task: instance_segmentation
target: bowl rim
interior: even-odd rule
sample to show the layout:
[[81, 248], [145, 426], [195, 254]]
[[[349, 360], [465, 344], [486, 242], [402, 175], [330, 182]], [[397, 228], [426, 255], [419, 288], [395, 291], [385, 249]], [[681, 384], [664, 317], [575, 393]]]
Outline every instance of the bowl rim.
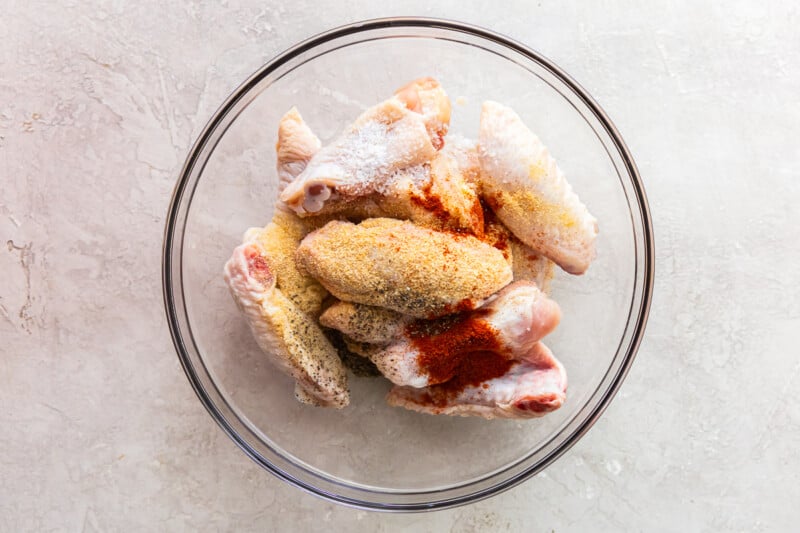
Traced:
[[[559, 67], [537, 51], [506, 36], [476, 25], [448, 19], [421, 17], [389, 17], [363, 20], [343, 25], [310, 37], [281, 53], [260, 67], [231, 93], [209, 119], [191, 148], [173, 190], [167, 213], [162, 251], [162, 288], [165, 312], [173, 344], [188, 380], [202, 404], [221, 429], [246, 455], [275, 476], [300, 489], [328, 501], [359, 509], [392, 512], [414, 512], [446, 509], [479, 501], [510, 489], [540, 472], [565, 453], [587, 433], [604, 412], [615, 396], [631, 367], [643, 338], [651, 306], [655, 272], [655, 251], [653, 226], [648, 201], [640, 175], [630, 152], [614, 124], [588, 92]], [[461, 32], [490, 41], [507, 48], [543, 66], [573, 91], [600, 122], [618, 150], [630, 178], [636, 202], [641, 210], [643, 279], [642, 293], [629, 347], [620, 367], [604, 395], [590, 413], [563, 442], [540, 461], [507, 479], [466, 495], [424, 503], [408, 503], [390, 504], [361, 500], [333, 493], [294, 477], [252, 450], [209, 397], [187, 353], [177, 315], [172, 276], [172, 254], [179, 209], [184, 191], [202, 150], [229, 110], [263, 78], [297, 56], [329, 41], [359, 33], [390, 28], [411, 28], [415, 27], [430, 28]], [[418, 494], [431, 492], [419, 489]]]

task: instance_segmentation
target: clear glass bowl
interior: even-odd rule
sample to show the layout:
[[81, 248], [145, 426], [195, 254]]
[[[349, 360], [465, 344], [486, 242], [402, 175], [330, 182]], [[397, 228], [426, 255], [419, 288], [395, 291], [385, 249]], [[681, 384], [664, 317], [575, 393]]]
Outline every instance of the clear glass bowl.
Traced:
[[[193, 388], [213, 418], [245, 453], [276, 476], [318, 496], [353, 507], [398, 511], [437, 509], [473, 502], [512, 487], [541, 470], [571, 447], [601, 415], [626, 375], [642, 337], [650, 303], [653, 279], [653, 235], [644, 190], [631, 156], [610, 120], [586, 92], [551, 62], [526, 47], [486, 30], [448, 21], [424, 19], [384, 19], [344, 26], [301, 43], [258, 70], [227, 99], [202, 132], [186, 161], [169, 208], [164, 244], [163, 281], [166, 311], [175, 346]], [[454, 100], [451, 131], [476, 137], [481, 101], [492, 99], [512, 106], [554, 154], [577, 192], [599, 221], [598, 256], [586, 275], [577, 278], [558, 271], [551, 292], [561, 306], [564, 320], [546, 342], [569, 371], [568, 401], [560, 409], [538, 420], [518, 421], [426, 416], [385, 405], [388, 383], [382, 379], [351, 378], [351, 407], [340, 411], [305, 407], [293, 400], [293, 381], [273, 369], [259, 351], [223, 282], [222, 267], [246, 228], [268, 223], [276, 195], [275, 146], [278, 118], [294, 104], [325, 143], [364, 108], [381, 100], [410, 79], [434, 75]]]

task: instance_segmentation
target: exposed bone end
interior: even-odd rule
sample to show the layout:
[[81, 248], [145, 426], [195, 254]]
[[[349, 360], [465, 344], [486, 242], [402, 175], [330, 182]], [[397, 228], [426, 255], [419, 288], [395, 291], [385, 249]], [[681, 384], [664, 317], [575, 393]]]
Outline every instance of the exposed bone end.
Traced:
[[259, 295], [274, 288], [276, 283], [275, 275], [262, 250], [256, 243], [246, 242], [235, 249], [231, 257], [226, 263], [224, 269], [225, 279], [231, 291], [236, 295], [243, 295], [248, 294]]
[[261, 284], [265, 287], [274, 286], [276, 279], [268, 263], [266, 258], [261, 251], [256, 245], [249, 245], [244, 248], [243, 253], [247, 262], [247, 266], [250, 277]]
[[513, 406], [515, 410], [526, 412], [541, 414], [547, 413], [555, 410], [561, 407], [565, 399], [565, 394], [552, 393], [545, 395], [526, 397], [516, 401]]
[[302, 207], [307, 213], [315, 213], [320, 211], [328, 199], [332, 197], [333, 193], [333, 188], [323, 183], [315, 182], [306, 183], [305, 191], [306, 191], [303, 202]]
[[[308, 215], [320, 212], [328, 200], [336, 198], [335, 187], [339, 181], [336, 176], [338, 169], [330, 165], [320, 165], [312, 170], [308, 169], [287, 185], [280, 195], [280, 200], [300, 216]], [[310, 170], [314, 174], [308, 175]]]
[[561, 362], [556, 359], [551, 350], [542, 342], [537, 342], [524, 360], [544, 371], [541, 383], [543, 390], [550, 389], [549, 392], [543, 392], [538, 394], [526, 396], [515, 401], [513, 406], [517, 413], [524, 413], [532, 417], [540, 416], [557, 409], [566, 401], [566, 393], [568, 385], [567, 373]]
[[317, 181], [310, 181], [302, 183], [295, 181], [288, 185], [281, 195], [280, 199], [291, 209], [300, 216], [312, 214], [321, 211], [326, 201], [333, 196], [333, 188], [327, 184]]

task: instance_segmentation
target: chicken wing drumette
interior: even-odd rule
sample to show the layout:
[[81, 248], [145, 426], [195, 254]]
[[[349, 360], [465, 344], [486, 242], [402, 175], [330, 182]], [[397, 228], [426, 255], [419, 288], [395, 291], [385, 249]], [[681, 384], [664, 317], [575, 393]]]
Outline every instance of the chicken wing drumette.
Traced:
[[[439, 385], [422, 388], [395, 385], [386, 398], [390, 405], [402, 407], [422, 413], [467, 416], [480, 416], [484, 418], [513, 418], [518, 419], [539, 417], [560, 407], [566, 399], [567, 378], [563, 367], [543, 343], [539, 342], [520, 360], [504, 360], [492, 352], [482, 352], [467, 360], [460, 366], [454, 379]], [[484, 380], [487, 367], [496, 369], [498, 375]]]

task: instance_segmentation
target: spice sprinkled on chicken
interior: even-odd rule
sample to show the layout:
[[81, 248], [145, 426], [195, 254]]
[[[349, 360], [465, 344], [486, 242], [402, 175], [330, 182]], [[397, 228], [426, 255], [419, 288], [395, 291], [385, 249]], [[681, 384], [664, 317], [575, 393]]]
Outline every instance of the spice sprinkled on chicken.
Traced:
[[297, 251], [297, 261], [332, 294], [341, 300], [378, 306], [420, 318], [433, 318], [461, 310], [473, 309], [512, 280], [512, 269], [498, 250], [474, 237], [435, 231], [400, 220], [379, 218], [367, 220], [357, 225], [347, 222], [333, 221], [304, 238]]
[[423, 413], [440, 415], [479, 416], [487, 419], [498, 418], [514, 418], [519, 419], [539, 417], [560, 407], [566, 399], [567, 378], [563, 367], [544, 344], [540, 342], [532, 346], [528, 353], [520, 360], [507, 361], [490, 352], [477, 353], [474, 358], [465, 360], [459, 368], [454, 379], [439, 385], [422, 388], [396, 386], [388, 394], [387, 401], [390, 405], [397, 406]]
[[324, 335], [319, 326], [276, 288], [276, 277], [269, 258], [257, 243], [247, 242], [236, 248], [225, 266], [225, 279], [238, 306], [244, 315], [259, 346], [275, 366], [295, 380], [298, 388], [297, 399], [308, 404], [341, 408], [349, 404], [346, 371], [334, 348]]

